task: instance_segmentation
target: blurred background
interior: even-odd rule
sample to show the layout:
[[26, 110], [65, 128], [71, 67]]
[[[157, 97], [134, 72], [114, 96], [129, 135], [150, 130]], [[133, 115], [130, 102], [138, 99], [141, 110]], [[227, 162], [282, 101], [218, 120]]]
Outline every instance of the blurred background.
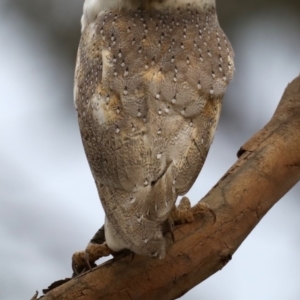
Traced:
[[[83, 0], [0, 0], [0, 226], [0, 300], [30, 300], [36, 290], [40, 291], [54, 281], [71, 275], [71, 255], [76, 250], [83, 249], [96, 230], [103, 224], [104, 218], [103, 212], [82, 146], [73, 103], [73, 77], [77, 47], [80, 36], [80, 22]], [[269, 121], [287, 84], [300, 73], [300, 0], [216, 0], [221, 25], [230, 39], [235, 50], [236, 74], [225, 98], [222, 115], [216, 136], [204, 168], [189, 195], [194, 203], [207, 193], [210, 189], [236, 160], [236, 153], [240, 146]], [[225, 268], [186, 294], [181, 299], [278, 300], [300, 300], [300, 222], [299, 183], [270, 211], [248, 237]]]

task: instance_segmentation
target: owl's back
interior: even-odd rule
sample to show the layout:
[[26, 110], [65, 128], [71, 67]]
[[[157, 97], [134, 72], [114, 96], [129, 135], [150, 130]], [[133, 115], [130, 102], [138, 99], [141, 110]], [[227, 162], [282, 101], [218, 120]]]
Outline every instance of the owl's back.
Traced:
[[116, 234], [125, 247], [141, 254], [148, 254], [164, 240], [161, 234], [161, 224], [168, 216], [179, 194], [185, 194], [193, 184], [201, 169], [212, 141], [219, 116], [222, 98], [233, 73], [233, 54], [230, 44], [219, 26], [214, 7], [201, 11], [187, 4], [186, 8], [165, 9], [164, 11], [152, 10], [120, 11], [114, 10], [100, 13], [95, 23], [84, 29], [80, 44], [77, 61], [75, 89], [75, 100], [84, 147], [94, 176], [105, 212]]

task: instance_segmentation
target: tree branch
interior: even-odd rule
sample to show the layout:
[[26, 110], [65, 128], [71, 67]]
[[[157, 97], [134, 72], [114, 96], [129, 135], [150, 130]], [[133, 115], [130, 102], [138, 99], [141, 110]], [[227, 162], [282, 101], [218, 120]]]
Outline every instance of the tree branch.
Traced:
[[300, 75], [287, 87], [284, 94], [274, 115], [268, 124], [251, 138], [238, 152], [239, 159], [202, 200], [207, 203], [215, 212], [218, 220], [213, 224], [210, 217], [198, 218], [192, 223], [180, 226], [175, 229], [175, 242], [168, 250], [166, 258], [162, 260], [136, 256], [133, 260], [129, 257], [109, 261], [91, 271], [69, 281], [47, 293], [42, 299], [71, 300], [115, 299], [119, 300], [148, 299], [173, 299], [177, 298], [222, 268], [248, 235], [272, 206], [290, 189], [300, 180]]

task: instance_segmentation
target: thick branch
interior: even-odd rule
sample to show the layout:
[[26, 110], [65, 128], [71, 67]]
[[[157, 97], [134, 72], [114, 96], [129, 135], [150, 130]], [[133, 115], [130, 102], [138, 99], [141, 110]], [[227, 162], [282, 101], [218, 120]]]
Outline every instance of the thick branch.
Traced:
[[126, 299], [173, 299], [179, 297], [192, 288], [223, 267], [247, 236], [272, 206], [294, 185], [300, 180], [300, 77], [297, 77], [287, 88], [271, 121], [260, 131], [253, 136], [240, 150], [238, 160], [211, 191], [202, 199], [216, 212], [217, 219], [214, 225], [209, 217], [204, 219], [198, 218], [195, 222], [181, 226], [175, 229], [175, 243], [168, 250], [166, 258], [162, 260], [136, 256], [132, 261], [130, 257], [110, 261], [99, 267], [62, 285], [47, 293], [43, 299], [71, 300], [115, 299], [119, 300]]

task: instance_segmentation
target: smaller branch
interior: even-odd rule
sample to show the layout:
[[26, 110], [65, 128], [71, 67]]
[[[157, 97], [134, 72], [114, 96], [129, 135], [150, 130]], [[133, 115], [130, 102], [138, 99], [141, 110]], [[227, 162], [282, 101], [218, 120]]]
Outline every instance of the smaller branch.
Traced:
[[34, 295], [30, 300], [36, 300], [38, 295], [38, 291], [36, 291]]
[[239, 159], [202, 200], [210, 206], [216, 214], [217, 219], [214, 224], [209, 216], [203, 219], [198, 218], [192, 223], [177, 227], [174, 232], [176, 242], [168, 249], [167, 256], [162, 260], [136, 256], [133, 261], [128, 257], [110, 261], [48, 292], [42, 299], [73, 300], [115, 299], [119, 300], [148, 299], [174, 299], [180, 296], [225, 266], [239, 246], [267, 212], [300, 178], [300, 141], [299, 137], [300, 123], [300, 77], [297, 77], [287, 88], [274, 115], [268, 124], [241, 147], [238, 153]]

